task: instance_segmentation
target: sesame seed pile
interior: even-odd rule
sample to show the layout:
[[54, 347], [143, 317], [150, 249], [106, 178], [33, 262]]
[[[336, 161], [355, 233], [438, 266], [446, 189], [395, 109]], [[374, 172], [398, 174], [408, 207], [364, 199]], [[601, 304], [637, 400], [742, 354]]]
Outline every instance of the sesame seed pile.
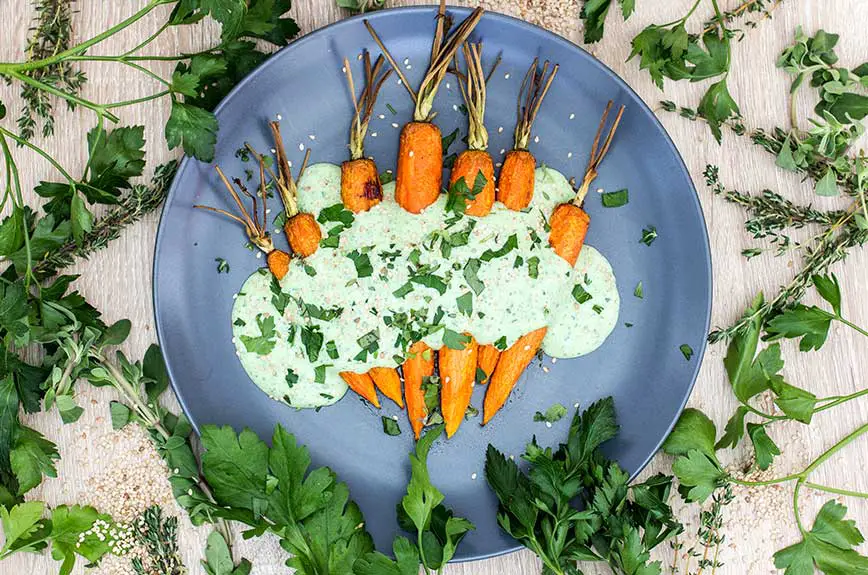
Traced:
[[579, 16], [581, 8], [579, 0], [562, 0], [555, 2], [548, 0], [482, 0], [478, 3], [487, 10], [503, 13], [529, 22], [547, 29], [573, 41], [578, 41], [581, 28], [579, 21]]

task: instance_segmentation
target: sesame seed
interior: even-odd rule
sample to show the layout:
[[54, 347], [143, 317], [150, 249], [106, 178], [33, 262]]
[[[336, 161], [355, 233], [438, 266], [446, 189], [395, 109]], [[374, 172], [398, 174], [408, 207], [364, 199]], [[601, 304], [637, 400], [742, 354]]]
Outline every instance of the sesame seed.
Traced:
[[362, 60], [362, 54], [360, 53], [359, 55], [358, 53], [357, 60]]
[[602, 188], [597, 188], [596, 192], [599, 194], [600, 194], [604, 193], [604, 189]]
[[575, 403], [574, 404], [574, 408], [578, 409], [580, 404], [577, 402]]
[[575, 114], [573, 113], [571, 113], [569, 117], [570, 121], [571, 120], [575, 118]]
[[445, 82], [447, 83], [445, 84], [447, 89], [450, 89], [451, 87], [451, 86], [449, 82]]
[[531, 349], [530, 345], [526, 345], [524, 348], [525, 351], [527, 351]]
[[409, 65], [409, 64], [404, 67], [408, 70], [412, 69], [412, 65]]
[[397, 415], [393, 415], [392, 418], [394, 421], [398, 421], [398, 417]]
[[409, 58], [405, 58], [402, 63], [406, 65], [409, 64]]
[[282, 119], [282, 115], [281, 114], [277, 114], [276, 119], [279, 121], [283, 120]]
[[535, 136], [534, 138], [534, 142], [537, 143], [541, 140], [540, 139], [539, 136]]
[[478, 476], [476, 472], [475, 472], [471, 474], [471, 478], [472, 480], [476, 480]]
[[402, 80], [399, 78], [397, 81], [398, 86], [399, 85], [402, 85]]
[[569, 152], [567, 155], [567, 158], [571, 158], [573, 154], [571, 153], [573, 152]]
[[391, 125], [392, 127], [397, 129], [399, 126], [399, 124], [394, 122]]
[[303, 143], [299, 143], [298, 147], [300, 151], [304, 151], [305, 147]]
[[372, 132], [371, 136], [373, 137], [377, 137], [377, 132]]
[[504, 79], [508, 79], [510, 78], [510, 74], [508, 73], [507, 72], [504, 76]]
[[262, 257], [262, 253], [261, 252], [257, 252], [256, 254], [256, 258], [259, 259]]
[[380, 119], [385, 119], [385, 115], [383, 114], [379, 114], [378, 117]]
[[276, 154], [276, 150], [275, 148], [271, 148], [270, 150], [272, 154]]
[[552, 362], [553, 364], [557, 362], [557, 358], [553, 357], [552, 360]]
[[499, 126], [497, 130], [499, 132], [497, 133], [502, 133], [504, 129], [502, 126]]
[[313, 134], [309, 134], [309, 136], [308, 136], [311, 141], [312, 139], [312, 141], [316, 139], [315, 135]]
[[542, 369], [545, 373], [549, 373], [550, 369], [546, 366], [543, 366]]
[[343, 73], [346, 73], [347, 70], [346, 67], [342, 67], [341, 69]]
[[504, 154], [506, 151], [505, 149], [501, 149], [500, 152], [500, 154]]
[[448, 383], [452, 380], [451, 379], [448, 375], [446, 378], [445, 376], [444, 383]]
[[502, 166], [502, 162], [498, 162], [494, 165], [497, 167], [501, 167]]
[[550, 422], [545, 422], [545, 424], [547, 428], [551, 428], [552, 427], [552, 423]]

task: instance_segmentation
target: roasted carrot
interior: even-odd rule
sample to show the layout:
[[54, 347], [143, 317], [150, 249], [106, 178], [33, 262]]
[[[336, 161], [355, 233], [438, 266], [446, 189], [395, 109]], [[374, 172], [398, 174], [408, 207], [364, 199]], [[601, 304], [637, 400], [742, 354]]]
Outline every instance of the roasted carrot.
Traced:
[[[554, 211], [550, 220], [551, 230], [549, 242], [554, 251], [572, 266], [576, 263], [589, 227], [590, 219], [587, 213], [581, 207], [592, 182], [596, 177], [599, 166], [608, 151], [624, 111], [622, 106], [611, 126], [605, 140], [601, 140], [612, 105], [610, 100], [603, 114], [592, 147], [591, 154], [582, 183], [572, 202], [558, 205]], [[502, 353], [490, 381], [484, 402], [483, 424], [487, 423], [504, 404], [519, 378], [536, 353], [546, 334], [546, 328], [541, 328], [523, 336], [513, 345]]]
[[413, 121], [405, 124], [400, 135], [396, 179], [395, 199], [405, 210], [417, 214], [436, 201], [441, 191], [443, 161], [441, 131], [432, 122], [434, 115], [432, 111], [433, 103], [440, 84], [445, 76], [449, 64], [459, 47], [463, 44], [478, 22], [483, 12], [482, 8], [476, 8], [451, 34], [446, 35], [445, 0], [441, 0], [439, 8], [429, 66], [417, 94], [402, 73], [401, 68], [386, 49], [369, 22], [365, 21], [365, 25], [399, 77], [415, 103]]
[[558, 64], [554, 65], [549, 74], [549, 61], [545, 62], [540, 72], [538, 65], [538, 58], [534, 60], [522, 82], [519, 94], [517, 114], [518, 118], [514, 134], [514, 148], [507, 153], [502, 166], [498, 183], [497, 199], [510, 209], [517, 211], [523, 210], [530, 204], [534, 190], [535, 157], [528, 150], [532, 127], [543, 100], [558, 70]]
[[434, 372], [434, 351], [424, 343], [420, 341], [412, 345], [409, 349], [409, 356], [404, 362], [402, 368], [404, 379], [404, 392], [409, 420], [416, 439], [420, 437], [421, 431], [428, 416], [428, 412], [425, 402], [425, 397], [423, 386], [424, 378], [432, 376]]
[[253, 203], [252, 216], [247, 210], [234, 186], [219, 167], [215, 168], [222, 182], [230, 193], [241, 214], [240, 217], [225, 210], [203, 205], [195, 205], [193, 207], [216, 212], [242, 224], [250, 241], [266, 254], [266, 262], [271, 273], [279, 280], [283, 278], [288, 271], [290, 258], [289, 254], [275, 248], [267, 229], [266, 217], [268, 212], [266, 203], [267, 193], [265, 181], [265, 169], [264, 162], [260, 157], [260, 176], [261, 182], [258, 195], [263, 207], [262, 222], [259, 218], [257, 195], [251, 194], [243, 183], [237, 178], [233, 179], [235, 184], [246, 196], [251, 198]]
[[546, 334], [546, 328], [540, 328], [521, 337], [509, 348], [502, 353], [493, 374], [490, 379], [483, 404], [483, 424], [487, 424], [505, 403], [514, 386], [535, 355]]
[[459, 427], [464, 418], [471, 399], [474, 386], [478, 352], [478, 344], [471, 334], [464, 334], [468, 339], [464, 349], [458, 350], [452, 349], [445, 346], [439, 350], [439, 371], [441, 382], [441, 411], [445, 424], [447, 437], [452, 437]]
[[487, 383], [493, 373], [499, 359], [501, 353], [494, 345], [480, 345], [478, 350], [477, 367], [485, 373], [485, 378], [479, 383], [482, 384]]
[[368, 373], [371, 377], [375, 385], [383, 394], [394, 402], [403, 409], [404, 405], [401, 389], [401, 383], [400, 378], [396, 369], [387, 367], [376, 367], [370, 369]]
[[341, 199], [346, 208], [355, 213], [366, 211], [382, 200], [382, 187], [376, 165], [373, 160], [364, 157], [364, 140], [370, 120], [372, 116], [378, 92], [390, 74], [392, 69], [382, 72], [384, 61], [381, 55], [372, 67], [369, 54], [366, 50], [363, 54], [365, 83], [360, 96], [356, 99], [354, 82], [349, 61], [345, 57], [343, 65], [354, 108], [354, 115], [351, 123], [349, 143], [350, 159], [341, 164]]
[[[466, 64], [466, 73], [458, 75], [458, 84], [468, 112], [468, 149], [463, 151], [457, 156], [450, 175], [450, 188], [463, 178], [465, 186], [476, 193], [466, 200], [465, 214], [479, 217], [487, 215], [490, 211], [495, 199], [494, 165], [491, 157], [487, 150], [488, 144], [488, 134], [484, 124], [484, 117], [486, 98], [486, 81], [481, 62], [482, 45], [465, 43], [463, 48]], [[484, 184], [480, 190], [476, 184], [480, 174], [484, 179]]]
[[[278, 172], [276, 176], [272, 173], [273, 178], [284, 205], [286, 220], [284, 224], [284, 230], [291, 248], [295, 254], [302, 258], [310, 256], [318, 249], [322, 234], [319, 225], [311, 214], [305, 213], [299, 211], [297, 196], [297, 181], [293, 179], [292, 171], [287, 158], [278, 122], [274, 121], [270, 123], [277, 157]], [[309, 148], [305, 155], [298, 177], [302, 176], [308, 161], [310, 153]]]
[[352, 390], [379, 409], [380, 405], [376, 392], [373, 381], [370, 375], [357, 373], [348, 371], [344, 371], [339, 374], [342, 378]]

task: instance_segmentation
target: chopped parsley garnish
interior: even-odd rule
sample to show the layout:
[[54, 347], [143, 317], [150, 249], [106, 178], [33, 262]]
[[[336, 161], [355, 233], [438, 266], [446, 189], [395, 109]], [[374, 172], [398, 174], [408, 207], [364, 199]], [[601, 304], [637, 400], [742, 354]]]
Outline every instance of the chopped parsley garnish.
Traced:
[[379, 331], [375, 329], [365, 334], [357, 339], [357, 343], [361, 349], [361, 350], [353, 359], [357, 361], [366, 361], [368, 354], [375, 354], [379, 349], [379, 337], [380, 339]]
[[463, 277], [473, 291], [478, 296], [484, 289], [484, 283], [479, 279], [478, 274], [481, 264], [479, 259], [472, 258], [467, 261], [464, 267]]
[[387, 184], [393, 181], [394, 177], [392, 172], [388, 170], [380, 172], [379, 177], [381, 185]]
[[614, 208], [621, 207], [628, 204], [629, 200], [627, 189], [622, 189], [614, 192], [606, 192], [601, 195], [602, 203], [603, 207], [610, 208]]
[[580, 284], [576, 284], [572, 290], [572, 296], [580, 305], [592, 299], [592, 295], [584, 289], [584, 287]]
[[305, 272], [309, 277], [315, 277], [317, 274], [316, 269], [312, 266], [305, 262], [303, 262], [302, 265]]
[[353, 250], [345, 256], [353, 261], [358, 278], [370, 277], [373, 272], [373, 268], [371, 264], [370, 259], [367, 253], [363, 253], [358, 250]]
[[464, 350], [471, 340], [470, 336], [445, 328], [443, 336], [443, 344], [450, 349], [459, 350]]
[[657, 231], [655, 226], [652, 225], [647, 227], [642, 230], [642, 234], [640, 242], [645, 244], [646, 246], [650, 246], [655, 240], [658, 236]]
[[392, 436], [396, 436], [400, 435], [401, 431], [398, 422], [391, 418], [386, 416], [381, 416], [382, 422], [383, 432], [387, 435]]
[[679, 348], [681, 352], [687, 361], [690, 361], [694, 353], [692, 347], [686, 344], [682, 344]]
[[449, 148], [455, 141], [459, 133], [459, 128], [455, 128], [449, 135], [443, 136], [441, 140], [443, 152], [445, 154], [448, 152]]
[[412, 284], [408, 281], [392, 293], [396, 297], [402, 298], [411, 292], [414, 291]]
[[[324, 398], [328, 400], [331, 400], [335, 397], [327, 393], [321, 392], [319, 395]], [[322, 407], [320, 406], [321, 407], [317, 407], [317, 411], [318, 410]]]
[[388, 103], [386, 103], [386, 108], [390, 111], [392, 115], [397, 115], [397, 113], [395, 109]]
[[476, 175], [472, 188], [468, 187], [463, 177], [450, 186], [447, 195], [447, 201], [445, 207], [445, 211], [457, 214], [464, 214], [467, 207], [467, 202], [474, 199], [486, 186], [487, 180], [480, 170]]
[[493, 344], [498, 350], [503, 351], [507, 349], [506, 337], [502, 336], [493, 343]]
[[433, 273], [427, 273], [423, 274], [419, 274], [411, 277], [410, 282], [417, 284], [436, 290], [441, 295], [443, 295], [447, 289], [447, 285], [443, 278]]
[[217, 273], [230, 273], [230, 267], [228, 263], [224, 258], [219, 257], [214, 259], [217, 263]]
[[499, 249], [495, 250], [488, 249], [481, 255], [481, 259], [486, 262], [496, 258], [502, 257], [518, 247], [517, 237], [514, 233], [507, 240]]
[[335, 341], [331, 340], [331, 341], [327, 342], [325, 347], [327, 355], [332, 359], [338, 359], [339, 355], [336, 345]]
[[481, 384], [488, 378], [488, 374], [481, 368], [477, 367], [475, 374], [475, 384]]
[[[314, 371], [315, 375], [314, 382], [320, 384], [324, 384], [325, 382], [326, 369], [332, 365], [328, 364], [324, 364], [322, 365], [315, 366]], [[326, 398], [331, 400], [331, 397]]]
[[253, 336], [241, 335], [240, 338], [245, 347], [248, 352], [255, 353], [259, 355], [267, 355], [272, 351], [276, 343], [275, 338], [276, 334], [275, 327], [275, 321], [273, 316], [263, 316], [263, 314], [257, 314], [256, 318], [256, 322], [260, 332], [260, 336]]
[[630, 322], [625, 322], [624, 324], [626, 328], [630, 328], [633, 327], [634, 324]]
[[305, 303], [304, 305], [303, 312], [306, 317], [323, 321], [331, 321], [341, 316], [343, 308], [338, 307], [324, 308], [313, 304]]
[[395, 250], [393, 251], [383, 251], [379, 253], [379, 257], [384, 261], [389, 263], [393, 263], [402, 254], [401, 250]]
[[456, 302], [459, 312], [467, 316], [471, 315], [473, 311], [473, 293], [469, 291], [456, 298]]
[[522, 257], [519, 255], [520, 256], [516, 256], [516, 257], [513, 264], [513, 268], [515, 269], [519, 268], [523, 265], [524, 261]]
[[642, 281], [639, 281], [634, 289], [633, 295], [639, 299], [643, 299], [644, 297], [644, 293]]
[[317, 361], [321, 349], [322, 349], [324, 337], [320, 330], [319, 326], [303, 326], [301, 329], [301, 340], [308, 358], [312, 362]]
[[543, 413], [538, 411], [534, 414], [533, 421], [537, 422], [554, 423], [562, 419], [567, 413], [567, 408], [558, 402], [550, 407]]
[[270, 284], [270, 290], [272, 294], [271, 303], [280, 315], [283, 315], [287, 306], [293, 299], [291, 295], [284, 293], [276, 277], [272, 276]]
[[528, 266], [528, 276], [533, 279], [537, 279], [539, 274], [539, 267], [540, 259], [536, 256], [528, 258], [527, 262]]
[[287, 336], [287, 340], [290, 345], [294, 344], [297, 331], [297, 326], [293, 324], [289, 326]]
[[592, 306], [592, 310], [599, 315], [600, 314], [601, 314], [604, 309], [601, 305], [596, 304]]
[[246, 326], [246, 322], [241, 318], [237, 318], [233, 323], [233, 325], [240, 327]]
[[288, 388], [292, 388], [298, 381], [299, 378], [295, 371], [290, 368], [288, 368], [285, 376], [285, 380], [287, 384]]
[[537, 248], [542, 244], [542, 240], [536, 230], [532, 228], [528, 228], [530, 238], [532, 242], [531, 250]]
[[337, 248], [340, 240], [339, 235], [354, 222], [354, 217], [352, 213], [344, 207], [343, 203], [338, 203], [323, 209], [317, 218], [318, 223], [324, 224], [332, 222], [339, 224], [328, 229], [328, 235], [320, 241], [320, 246], [326, 248]]
[[472, 405], [468, 405], [467, 410], [466, 408], [464, 419], [468, 421], [475, 417], [479, 416], [479, 410]]
[[444, 316], [445, 312], [442, 308], [438, 306], [437, 310], [436, 310], [432, 320], [432, 324], [434, 325], [438, 325]]

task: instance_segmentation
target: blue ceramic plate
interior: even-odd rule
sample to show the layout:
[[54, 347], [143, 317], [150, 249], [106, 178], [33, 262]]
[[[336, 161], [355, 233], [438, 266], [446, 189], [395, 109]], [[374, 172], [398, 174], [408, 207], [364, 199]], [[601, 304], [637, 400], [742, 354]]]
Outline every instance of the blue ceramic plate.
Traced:
[[[629, 189], [629, 205], [615, 209], [602, 208], [600, 196], [592, 192], [585, 204], [593, 223], [587, 240], [608, 258], [616, 271], [622, 304], [618, 326], [602, 347], [588, 356], [551, 365], [549, 374], [532, 367], [526, 372], [503, 411], [485, 428], [467, 421], [453, 440], [437, 443], [429, 459], [433, 482], [445, 493], [447, 503], [477, 526], [461, 544], [456, 560], [473, 560], [500, 554], [518, 547], [496, 524], [496, 501], [482, 474], [485, 449], [490, 442], [505, 453], [519, 455], [533, 434], [543, 443], [555, 444], [565, 439], [569, 417], [549, 428], [533, 421], [533, 414], [556, 403], [585, 405], [606, 395], [614, 396], [622, 429], [618, 439], [607, 445], [607, 453], [634, 475], [650, 460], [680, 413], [696, 377], [703, 354], [710, 313], [711, 271], [707, 233], [698, 199], [682, 159], [657, 119], [635, 93], [609, 69], [578, 47], [546, 31], [505, 16], [489, 13], [480, 21], [473, 38], [485, 41], [486, 68], [500, 51], [503, 60], [489, 84], [486, 118], [493, 154], [511, 147], [516, 98], [522, 77], [534, 56], [560, 63], [560, 70], [534, 127], [539, 140], [530, 146], [538, 161], [569, 175], [582, 176], [598, 121], [608, 99], [627, 106], [623, 121], [594, 188]], [[233, 295], [263, 261], [247, 250], [241, 226], [192, 207], [195, 203], [229, 207], [211, 165], [185, 159], [180, 168], [163, 211], [155, 252], [154, 297], [158, 333], [174, 388], [187, 415], [198, 426], [211, 423], [250, 428], [266, 438], [280, 422], [310, 448], [315, 465], [328, 465], [348, 483], [379, 549], [388, 550], [397, 529], [394, 511], [408, 480], [412, 436], [403, 417], [401, 437], [384, 436], [379, 418], [351, 393], [332, 408], [298, 411], [270, 399], [249, 380], [234, 353], [230, 320]], [[300, 165], [299, 142], [312, 149], [312, 161], [339, 163], [346, 159], [351, 106], [341, 69], [344, 56], [357, 66], [356, 55], [365, 47], [376, 57], [378, 49], [357, 17], [307, 35], [276, 54], [244, 80], [217, 108], [220, 129], [215, 160], [229, 174], [242, 174], [244, 167], [234, 154], [246, 139], [261, 151], [272, 148], [267, 123], [279, 113], [290, 159]], [[435, 11], [431, 8], [407, 8], [369, 14], [368, 18], [400, 63], [407, 57], [412, 67], [403, 71], [417, 85], [428, 61]], [[395, 167], [399, 127], [411, 118], [412, 104], [393, 76], [380, 94], [377, 109], [365, 147], [382, 169]], [[457, 127], [466, 134], [466, 118], [456, 110], [461, 98], [452, 77], [450, 90], [443, 85], [436, 100], [437, 122], [445, 135]], [[643, 227], [655, 225], [660, 237], [649, 247], [639, 242]], [[231, 263], [231, 273], [217, 275], [215, 261], [219, 256]], [[684, 343], [695, 351], [688, 361], [678, 348]], [[643, 281], [644, 299], [633, 296], [637, 282]], [[477, 389], [472, 404], [481, 406], [484, 388]], [[383, 413], [401, 413], [388, 401]], [[454, 9], [455, 18], [465, 18], [468, 10]]]

